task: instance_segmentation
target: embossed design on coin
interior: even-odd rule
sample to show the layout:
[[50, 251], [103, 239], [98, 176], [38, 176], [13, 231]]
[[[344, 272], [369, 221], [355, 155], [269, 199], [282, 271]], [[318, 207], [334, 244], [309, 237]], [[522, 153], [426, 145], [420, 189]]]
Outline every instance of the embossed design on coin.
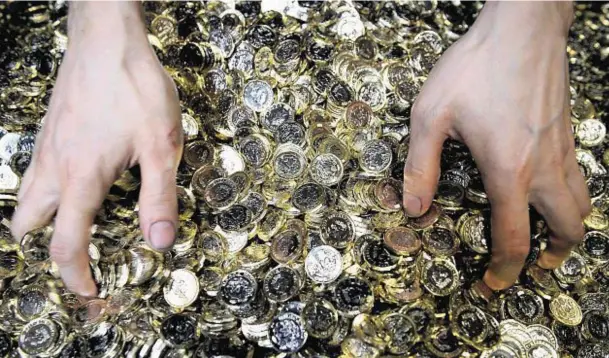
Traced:
[[322, 245], [314, 248], [309, 252], [305, 260], [305, 270], [308, 277], [315, 282], [322, 283], [329, 283], [335, 280], [339, 277], [342, 270], [342, 258], [340, 252], [331, 246], [327, 245]]

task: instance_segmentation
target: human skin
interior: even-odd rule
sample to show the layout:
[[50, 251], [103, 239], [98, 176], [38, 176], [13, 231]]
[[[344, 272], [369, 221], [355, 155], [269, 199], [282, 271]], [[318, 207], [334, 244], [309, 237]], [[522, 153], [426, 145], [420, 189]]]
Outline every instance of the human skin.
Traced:
[[573, 12], [571, 2], [488, 2], [469, 32], [445, 52], [430, 74], [412, 108], [410, 145], [404, 172], [404, 205], [409, 216], [419, 216], [429, 208], [435, 192], [439, 175], [442, 144], [448, 137], [461, 141], [469, 147], [480, 171], [491, 208], [492, 258], [483, 280], [493, 290], [505, 289], [514, 283], [522, 269], [530, 248], [529, 203], [544, 216], [551, 232], [549, 245], [539, 258], [538, 265], [546, 269], [558, 267], [584, 235], [582, 220], [590, 211], [590, 202], [586, 184], [576, 162], [570, 118], [568, 68], [565, 49]]
[[139, 2], [72, 2], [69, 11], [69, 45], [58, 75], [47, 115], [37, 140], [32, 162], [25, 175], [19, 194], [19, 204], [11, 225], [14, 236], [19, 239], [29, 230], [47, 224], [56, 212], [54, 233], [50, 245], [50, 256], [57, 264], [67, 288], [85, 297], [95, 297], [97, 291], [89, 269], [88, 247], [93, 220], [112, 184], [123, 171], [137, 164], [141, 167], [142, 183], [139, 201], [140, 224], [144, 237], [152, 247], [161, 250], [170, 248], [175, 238], [177, 223], [177, 201], [175, 177], [182, 149], [182, 133], [179, 102], [175, 85], [165, 72], [148, 42]]
[[[569, 3], [487, 3], [475, 25], [462, 39], [446, 52], [432, 72], [413, 108], [411, 145], [405, 172], [405, 206], [409, 216], [421, 215], [431, 204], [437, 182], [442, 142], [448, 137], [462, 140], [469, 146], [481, 170], [493, 213], [493, 258], [484, 280], [493, 289], [505, 288], [514, 282], [528, 252], [528, 202], [532, 203], [545, 217], [554, 235], [549, 248], [538, 263], [544, 267], [556, 267], [583, 234], [581, 219], [589, 210], [587, 188], [577, 168], [569, 122], [568, 75], [565, 54], [566, 36], [572, 15]], [[174, 85], [163, 69], [148, 43], [140, 6], [138, 2], [75, 2], [70, 4], [68, 50], [59, 72], [47, 116], [37, 142], [32, 164], [25, 175], [19, 194], [19, 204], [12, 222], [13, 235], [19, 239], [29, 230], [47, 224], [57, 213], [50, 251], [68, 288], [86, 298], [98, 294], [89, 270], [87, 248], [93, 219], [114, 180], [126, 169], [137, 164], [141, 166], [140, 222], [144, 237], [152, 248], [167, 250], [174, 242], [177, 217], [175, 174], [183, 146], [179, 103]]]

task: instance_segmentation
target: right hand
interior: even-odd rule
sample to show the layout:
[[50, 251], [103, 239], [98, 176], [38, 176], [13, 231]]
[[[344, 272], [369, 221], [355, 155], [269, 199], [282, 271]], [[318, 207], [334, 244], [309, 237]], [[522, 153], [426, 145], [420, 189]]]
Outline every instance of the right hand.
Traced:
[[[154, 249], [163, 250], [170, 248], [175, 238], [177, 222], [176, 169], [181, 155], [183, 138], [177, 92], [172, 80], [167, 76], [147, 40], [144, 25], [137, 26], [139, 3], [84, 3], [70, 9], [70, 43], [58, 75], [46, 118], [37, 139], [32, 162], [23, 179], [19, 194], [19, 204], [11, 224], [14, 237], [20, 239], [30, 230], [48, 224], [56, 213], [54, 232], [50, 246], [51, 259], [56, 262], [67, 288], [85, 297], [95, 297], [97, 291], [89, 266], [88, 248], [91, 227], [96, 214], [112, 184], [123, 171], [137, 164], [141, 165], [142, 179], [139, 206], [140, 225], [145, 239]], [[105, 23], [95, 24], [106, 16]]]
[[468, 146], [479, 168], [492, 209], [492, 259], [483, 280], [491, 289], [500, 290], [511, 286], [518, 278], [530, 250], [529, 202], [543, 215], [551, 231], [549, 246], [542, 254], [538, 264], [547, 269], [558, 267], [583, 237], [582, 219], [590, 212], [590, 201], [585, 182], [576, 162], [569, 107], [568, 66], [565, 50], [571, 11], [570, 4], [542, 3], [492, 3], [488, 2], [470, 31], [446, 51], [431, 73], [412, 109], [410, 148], [404, 171], [404, 205], [409, 215], [418, 217], [428, 209], [433, 199], [439, 175], [442, 143], [448, 137], [462, 141]]

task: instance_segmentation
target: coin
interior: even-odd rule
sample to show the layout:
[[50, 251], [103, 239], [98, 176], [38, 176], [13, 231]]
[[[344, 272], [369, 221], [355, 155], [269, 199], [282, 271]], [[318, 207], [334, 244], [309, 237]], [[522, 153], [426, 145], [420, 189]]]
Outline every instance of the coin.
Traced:
[[421, 230], [431, 226], [436, 222], [442, 213], [442, 209], [436, 204], [432, 203], [428, 210], [424, 214], [419, 217], [415, 218], [411, 218], [409, 222], [411, 227], [417, 230]]
[[238, 195], [238, 191], [236, 183], [232, 179], [226, 178], [218, 178], [210, 181], [206, 186], [203, 197], [207, 205], [214, 209], [221, 209], [228, 208], [237, 201]]
[[390, 146], [383, 140], [375, 140], [367, 143], [361, 151], [359, 161], [360, 165], [364, 171], [372, 173], [380, 173], [388, 169], [392, 161], [392, 151]]
[[425, 250], [435, 256], [442, 256], [447, 257], [455, 255], [458, 251], [460, 242], [455, 233], [451, 230], [435, 226], [423, 230], [423, 235], [422, 243]]
[[294, 110], [288, 104], [282, 103], [274, 103], [262, 113], [260, 121], [263, 128], [267, 130], [272, 133], [277, 133], [280, 126], [285, 123], [289, 123], [294, 121]]
[[600, 210], [593, 207], [590, 213], [584, 220], [584, 224], [588, 229], [593, 230], [601, 230], [599, 231], [606, 230], [609, 226], [609, 217]]
[[458, 273], [453, 264], [446, 260], [442, 259], [433, 259], [424, 264], [421, 274], [421, 281], [424, 287], [432, 294], [436, 296], [446, 296], [450, 294], [459, 286]]
[[197, 276], [191, 271], [183, 269], [179, 269], [171, 272], [170, 279], [168, 283], [164, 287], [164, 298], [169, 305], [175, 308], [184, 308], [191, 305], [198, 297], [199, 289], [199, 282]]
[[337, 312], [329, 301], [322, 299], [312, 299], [306, 303], [302, 311], [301, 316], [303, 322], [308, 334], [316, 338], [323, 339], [331, 337], [337, 328], [339, 323]]
[[588, 272], [588, 268], [583, 257], [575, 252], [571, 252], [570, 254], [563, 262], [559, 267], [553, 270], [555, 277], [561, 282], [568, 284], [572, 284], [581, 280]]
[[558, 341], [551, 329], [545, 326], [537, 324], [527, 326], [527, 330], [533, 341], [544, 341], [550, 344], [555, 350], [559, 349]]
[[345, 277], [338, 281], [333, 291], [333, 298], [337, 308], [342, 313], [340, 314], [349, 317], [353, 317], [361, 313], [370, 311], [374, 302], [374, 296], [370, 284], [362, 279], [355, 277]]
[[550, 301], [549, 307], [551, 315], [558, 321], [566, 325], [570, 326], [574, 326], [580, 324], [582, 320], [582, 314], [581, 309], [575, 300], [569, 296], [561, 293]]
[[42, 287], [38, 286], [28, 286], [20, 291], [17, 302], [17, 312], [26, 321], [40, 316], [46, 313], [49, 309], [49, 303], [46, 294]]
[[398, 313], [392, 313], [382, 317], [383, 324], [383, 328], [387, 331], [390, 338], [386, 349], [392, 354], [406, 354], [419, 339], [417, 332], [417, 328], [415, 324], [408, 316]]
[[595, 119], [585, 119], [578, 124], [576, 132], [576, 135], [582, 145], [586, 147], [592, 147], [598, 145], [604, 141], [606, 133], [606, 128], [604, 124], [599, 120]]
[[283, 179], [288, 179], [286, 180], [295, 179], [301, 177], [304, 173], [307, 165], [305, 157], [301, 148], [291, 143], [284, 144], [277, 148], [276, 152], [273, 159], [273, 167], [277, 176]]
[[284, 302], [290, 299], [296, 295], [300, 289], [302, 284], [300, 276], [298, 272], [291, 268], [286, 266], [279, 266], [270, 270], [265, 276], [263, 283], [263, 291], [268, 299], [275, 302]]
[[315, 183], [305, 183], [296, 188], [292, 196], [292, 203], [296, 208], [305, 213], [313, 212], [320, 208], [323, 204], [325, 200], [325, 191], [324, 187], [319, 184]]
[[246, 83], [243, 92], [243, 101], [245, 105], [246, 105], [256, 112], [260, 112], [270, 107], [273, 101], [273, 92], [271, 86], [267, 82], [260, 80], [251, 80]]
[[271, 256], [277, 263], [284, 264], [294, 261], [301, 256], [304, 245], [303, 238], [297, 230], [288, 229], [274, 236], [271, 245]]
[[406, 227], [396, 227], [386, 231], [383, 237], [383, 240], [386, 246], [398, 255], [403, 255], [407, 256], [415, 254], [421, 249], [421, 241], [415, 231]]
[[325, 214], [320, 227], [322, 239], [328, 244], [340, 249], [345, 248], [355, 237], [355, 229], [354, 224], [350, 217], [346, 213], [338, 211], [330, 211]]
[[314, 181], [325, 186], [331, 186], [337, 184], [343, 176], [343, 166], [341, 161], [336, 155], [328, 153], [320, 154], [313, 158], [309, 166], [309, 174]]
[[23, 328], [19, 336], [18, 344], [20, 349], [27, 354], [32, 355], [36, 355], [45, 354], [53, 350], [54, 346], [59, 335], [58, 327], [52, 320], [45, 318], [38, 318], [27, 323]]
[[583, 318], [582, 329], [581, 328], [582, 335], [587, 341], [600, 343], [602, 342], [606, 342], [609, 337], [609, 316], [603, 312], [592, 311], [586, 313]]
[[320, 283], [329, 283], [335, 280], [340, 276], [342, 269], [342, 258], [340, 253], [334, 248], [328, 245], [321, 245], [312, 249], [308, 254], [305, 260], [305, 271], [308, 277], [315, 282]]
[[199, 335], [199, 331], [196, 320], [191, 314], [184, 313], [170, 315], [161, 322], [160, 332], [164, 342], [173, 347], [188, 347], [195, 344]]
[[527, 349], [528, 356], [532, 358], [559, 358], [558, 352], [548, 343], [543, 341], [538, 341], [532, 343]]
[[602, 232], [598, 231], [590, 231], [585, 234], [582, 242], [580, 245], [581, 253], [586, 257], [593, 260], [597, 261], [601, 263], [609, 262], [609, 236]]
[[289, 312], [285, 312], [276, 316], [269, 325], [269, 336], [273, 346], [277, 351], [285, 353], [296, 352], [304, 345], [308, 337], [303, 320], [296, 314]]

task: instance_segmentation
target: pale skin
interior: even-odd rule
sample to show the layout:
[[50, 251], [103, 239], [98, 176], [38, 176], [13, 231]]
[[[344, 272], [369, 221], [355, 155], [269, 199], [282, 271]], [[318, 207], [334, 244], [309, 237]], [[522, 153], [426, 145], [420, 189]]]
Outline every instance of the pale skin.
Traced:
[[[430, 75], [412, 109], [410, 150], [405, 169], [405, 208], [409, 216], [420, 216], [430, 205], [436, 189], [442, 143], [448, 137], [463, 141], [470, 149], [482, 174], [491, 205], [493, 248], [491, 264], [483, 278], [487, 285], [496, 290], [507, 288], [516, 280], [529, 250], [528, 203], [534, 205], [547, 221], [552, 233], [550, 245], [537, 264], [545, 268], [557, 267], [583, 235], [582, 219], [590, 210], [587, 188], [576, 164], [569, 115], [568, 71], [565, 52], [566, 38], [572, 15], [570, 3], [488, 3], [471, 30], [445, 53]], [[142, 185], [139, 203], [140, 224], [145, 239], [153, 249], [168, 250], [176, 238], [177, 212], [175, 176], [183, 142], [180, 118], [180, 107], [175, 86], [163, 69], [148, 42], [139, 3], [131, 2], [74, 2], [70, 6], [68, 51], [60, 69], [43, 129], [38, 138], [32, 164], [25, 174], [19, 194], [20, 202], [12, 222], [13, 235], [18, 239], [31, 229], [47, 224], [55, 217], [55, 230], [50, 249], [52, 259], [58, 264], [62, 278], [69, 289], [85, 297], [95, 297], [97, 291], [89, 270], [87, 250], [92, 222], [112, 183], [127, 168], [139, 164], [142, 171]]]

